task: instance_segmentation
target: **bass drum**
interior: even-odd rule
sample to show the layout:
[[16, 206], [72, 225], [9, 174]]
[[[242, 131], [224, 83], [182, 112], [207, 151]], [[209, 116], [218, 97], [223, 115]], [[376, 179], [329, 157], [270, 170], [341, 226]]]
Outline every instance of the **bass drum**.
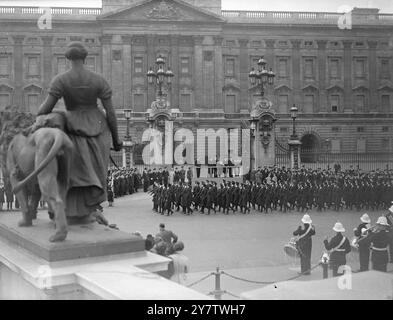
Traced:
[[296, 243], [294, 238], [293, 238], [285, 245], [284, 246], [284, 252], [289, 256], [295, 258], [300, 257], [299, 252], [296, 246]]
[[351, 241], [351, 249], [356, 252], [358, 252], [359, 248], [357, 242], [358, 238], [357, 237], [353, 237]]

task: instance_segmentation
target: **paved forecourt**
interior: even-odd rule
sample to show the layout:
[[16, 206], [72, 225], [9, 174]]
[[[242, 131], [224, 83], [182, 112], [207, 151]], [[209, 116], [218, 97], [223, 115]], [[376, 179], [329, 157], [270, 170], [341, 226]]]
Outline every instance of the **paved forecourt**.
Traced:
[[[293, 231], [297, 228], [304, 213], [296, 212], [282, 213], [278, 211], [266, 214], [253, 211], [249, 214], [238, 213], [226, 215], [220, 213], [207, 215], [196, 212], [192, 215], [185, 215], [180, 212], [176, 212], [170, 216], [158, 214], [152, 211], [152, 205], [151, 196], [146, 193], [139, 192], [130, 196], [115, 199], [114, 207], [105, 207], [104, 213], [111, 223], [116, 223], [121, 230], [129, 232], [140, 231], [144, 237], [150, 233], [154, 235], [158, 232], [158, 224], [164, 222], [167, 228], [175, 232], [185, 244], [184, 254], [190, 259], [190, 272], [185, 283], [190, 284], [215, 270], [219, 267], [232, 275], [256, 281], [276, 281], [283, 280], [296, 276], [300, 268], [298, 259], [290, 258], [284, 254], [283, 247], [290, 239]], [[329, 211], [317, 212], [313, 210], [307, 212], [311, 217], [316, 228], [316, 234], [313, 238], [312, 265], [318, 263], [324, 250], [323, 241], [326, 236], [332, 237], [334, 233], [332, 227], [336, 221], [341, 221], [346, 229], [345, 235], [351, 239], [353, 235], [353, 230], [360, 222], [360, 216], [367, 211]], [[242, 282], [222, 275], [222, 288], [238, 295], [244, 291], [261, 287], [261, 284]], [[204, 293], [208, 293], [214, 289], [214, 276], [193, 287]], [[313, 271], [311, 276], [298, 278], [299, 281], [322, 279], [322, 269], [318, 267]], [[350, 253], [347, 257], [348, 263], [355, 271], [359, 269], [357, 253]], [[368, 211], [373, 223], [384, 211], [374, 212]], [[232, 298], [228, 294], [224, 298]], [[388, 265], [391, 270], [393, 265]]]
[[[167, 228], [175, 232], [185, 244], [184, 254], [190, 259], [190, 272], [185, 283], [190, 284], [215, 270], [219, 267], [232, 275], [256, 281], [276, 281], [283, 280], [296, 276], [299, 269], [299, 261], [284, 255], [283, 247], [291, 237], [293, 231], [297, 228], [304, 213], [296, 212], [282, 213], [278, 211], [266, 214], [251, 210], [251, 214], [233, 213], [226, 215], [220, 213], [207, 215], [196, 212], [192, 215], [185, 215], [180, 212], [176, 212], [170, 216], [158, 214], [152, 211], [151, 195], [141, 192], [132, 195], [114, 199], [114, 207], [109, 207], [104, 203], [104, 213], [110, 223], [115, 223], [121, 231], [130, 232], [140, 231], [144, 237], [150, 233], [154, 235], [158, 232], [159, 223], [164, 222]], [[367, 211], [329, 211], [317, 212], [313, 210], [307, 212], [311, 217], [316, 228], [316, 234], [313, 238], [312, 265], [318, 263], [323, 252], [323, 238], [334, 235], [332, 228], [336, 221], [341, 221], [346, 229], [345, 235], [352, 239], [354, 229], [360, 222], [359, 217]], [[242, 282], [222, 275], [222, 288], [238, 295], [242, 292], [261, 287], [261, 284]], [[207, 294], [214, 289], [214, 276], [193, 287], [199, 291]], [[311, 276], [297, 279], [301, 281], [322, 278], [322, 271], [320, 266], [313, 271]], [[358, 270], [358, 258], [357, 253], [352, 253], [348, 256], [348, 263], [354, 270]], [[373, 223], [384, 211], [375, 212], [368, 211]], [[232, 297], [225, 294], [225, 298]]]

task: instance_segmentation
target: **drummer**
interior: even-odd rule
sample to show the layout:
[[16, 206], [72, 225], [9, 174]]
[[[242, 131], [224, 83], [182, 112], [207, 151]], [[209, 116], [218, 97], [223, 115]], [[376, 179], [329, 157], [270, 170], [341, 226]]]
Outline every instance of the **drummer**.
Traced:
[[356, 242], [358, 246], [360, 267], [359, 272], [366, 271], [368, 271], [369, 267], [370, 249], [370, 245], [366, 242], [361, 240], [366, 237], [368, 232], [367, 232], [370, 227], [370, 223], [371, 221], [367, 213], [366, 213], [364, 214], [363, 214], [361, 218], [360, 217], [361, 222], [358, 227], [354, 229], [354, 234], [356, 238], [357, 236]]
[[336, 232], [336, 235], [329, 241], [328, 237], [325, 238], [324, 243], [325, 248], [330, 252], [330, 259], [329, 263], [331, 268], [333, 272], [333, 277], [340, 275], [338, 272], [339, 267], [346, 264], [346, 256], [351, 250], [350, 241], [342, 234], [345, 230], [344, 226], [340, 222], [336, 222], [332, 230]]
[[306, 275], [310, 275], [311, 263], [312, 240], [311, 236], [315, 235], [315, 228], [312, 224], [312, 220], [308, 214], [305, 214], [301, 220], [303, 227], [299, 226], [293, 233], [294, 236], [298, 236], [297, 241], [297, 247], [300, 257], [301, 266], [301, 270], [300, 274]]

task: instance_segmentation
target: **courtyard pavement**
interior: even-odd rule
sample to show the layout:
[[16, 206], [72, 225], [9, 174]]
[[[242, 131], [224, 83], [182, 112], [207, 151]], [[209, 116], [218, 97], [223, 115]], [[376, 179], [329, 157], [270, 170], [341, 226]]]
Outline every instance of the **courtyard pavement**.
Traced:
[[[176, 212], [170, 216], [158, 214], [152, 211], [152, 205], [151, 196], [146, 193], [140, 192], [132, 195], [114, 199], [114, 207], [105, 207], [104, 213], [111, 223], [116, 223], [122, 231], [130, 232], [139, 231], [144, 237], [149, 233], [155, 235], [158, 231], [158, 225], [162, 222], [166, 224], [166, 228], [176, 233], [181, 241], [185, 243], [184, 254], [190, 259], [190, 269], [185, 282], [188, 285], [215, 271], [217, 267], [231, 275], [252, 281], [264, 282], [285, 280], [297, 276], [297, 272], [300, 271], [299, 260], [286, 256], [283, 250], [284, 245], [290, 240], [293, 231], [297, 228], [304, 213], [300, 212], [281, 213], [277, 212], [266, 214], [253, 211], [249, 214], [238, 213], [226, 215], [220, 213], [207, 215], [196, 212], [192, 215], [185, 215], [180, 212]], [[312, 267], [318, 263], [324, 251], [323, 241], [326, 236], [332, 237], [335, 233], [332, 228], [336, 221], [341, 221], [346, 229], [345, 235], [352, 240], [353, 230], [360, 222], [360, 216], [367, 211], [358, 212], [354, 211], [329, 211], [318, 212], [314, 211], [307, 212], [311, 217], [316, 228], [316, 234], [313, 238]], [[232, 299], [237, 297], [243, 292], [259, 288], [264, 285], [233, 279], [226, 275], [221, 275], [221, 289], [230, 293], [223, 295], [223, 299]], [[214, 290], [215, 280], [213, 275], [192, 287], [196, 290], [207, 295]], [[316, 267], [310, 276], [301, 276], [295, 281], [306, 281], [312, 279], [322, 279], [322, 267]], [[359, 269], [357, 253], [351, 252], [347, 257], [347, 262], [355, 272]], [[374, 224], [383, 211], [377, 212], [367, 212]], [[389, 270], [393, 269], [393, 265], [389, 264]]]
[[[263, 282], [277, 282], [286, 280], [296, 276], [300, 268], [298, 259], [291, 258], [285, 255], [283, 248], [292, 236], [292, 232], [301, 224], [300, 220], [304, 213], [300, 212], [281, 213], [277, 212], [266, 214], [253, 211], [249, 214], [238, 213], [226, 215], [220, 213], [207, 215], [196, 212], [192, 215], [185, 215], [180, 212], [176, 212], [170, 216], [158, 214], [152, 211], [152, 203], [150, 195], [141, 191], [132, 195], [119, 198], [115, 198], [114, 206], [110, 207], [104, 202], [104, 213], [110, 223], [114, 223], [124, 232], [132, 232], [139, 231], [145, 238], [147, 234], [155, 235], [159, 230], [159, 223], [166, 223], [166, 228], [176, 233], [181, 241], [185, 244], [184, 254], [189, 258], [190, 269], [184, 284], [189, 285], [210, 274], [215, 271], [217, 267], [231, 275], [252, 281]], [[334, 233], [332, 227], [336, 221], [341, 221], [346, 229], [345, 235], [352, 240], [353, 230], [360, 222], [359, 218], [365, 211], [358, 212], [354, 211], [326, 211], [320, 212], [308, 211], [316, 228], [316, 234], [313, 238], [312, 266], [318, 264], [324, 251], [323, 241], [326, 236], [332, 237]], [[221, 275], [221, 289], [230, 293], [223, 295], [223, 299], [236, 299], [242, 292], [260, 288], [263, 284], [236, 280], [226, 275]], [[205, 280], [191, 287], [204, 294], [208, 294], [214, 290], [215, 280], [213, 275]], [[295, 281], [304, 281], [322, 279], [322, 269], [319, 265], [312, 272], [311, 276], [301, 276]], [[347, 262], [354, 271], [359, 270], [357, 253], [351, 252], [347, 257]], [[383, 211], [369, 213], [373, 225]], [[389, 264], [387, 269], [392, 270], [393, 265]]]

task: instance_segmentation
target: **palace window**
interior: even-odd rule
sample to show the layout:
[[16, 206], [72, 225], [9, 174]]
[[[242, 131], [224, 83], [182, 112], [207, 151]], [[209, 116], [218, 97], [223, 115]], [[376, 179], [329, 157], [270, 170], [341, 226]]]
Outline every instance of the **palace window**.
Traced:
[[137, 93], [133, 95], [134, 105], [134, 110], [137, 112], [144, 112], [145, 110], [144, 99], [144, 95], [139, 93]]
[[57, 57], [57, 74], [64, 73], [67, 69], [67, 62], [65, 57]]
[[365, 128], [363, 127], [357, 127], [357, 132], [361, 133], [365, 131]]
[[340, 132], [340, 127], [333, 127], [331, 128], [332, 132], [336, 133], [339, 132]]
[[387, 126], [383, 126], [382, 128], [382, 132], [388, 132], [389, 131], [389, 127]]
[[4, 56], [0, 56], [0, 77], [9, 77], [10, 73], [10, 59], [8, 55], [2, 55]]
[[284, 94], [280, 95], [279, 94], [278, 101], [279, 113], [288, 113], [289, 97], [288, 95], [282, 95]]
[[340, 96], [338, 95], [331, 95], [330, 98], [331, 111], [334, 112], [338, 112], [339, 110], [340, 100]]
[[120, 61], [121, 59], [121, 50], [113, 50], [112, 53], [112, 57], [114, 61]]
[[95, 39], [93, 38], [86, 38], [85, 41], [85, 43], [91, 44], [95, 43]]
[[10, 105], [10, 97], [9, 93], [0, 93], [0, 110], [4, 110], [6, 107]]
[[92, 57], [87, 57], [85, 61], [86, 67], [89, 70], [93, 72], [96, 72], [96, 61], [94, 56]]
[[134, 57], [134, 72], [135, 74], [139, 74], [143, 73], [143, 57]]
[[382, 59], [381, 62], [380, 67], [380, 71], [381, 69], [380, 75], [382, 79], [390, 79], [390, 63], [389, 59]]
[[254, 47], [260, 47], [261, 45], [261, 41], [257, 41], [255, 40], [251, 42], [251, 46]]
[[288, 132], [288, 127], [280, 127], [280, 132], [284, 132], [282, 133]]
[[191, 94], [189, 93], [183, 93], [181, 94], [180, 95], [180, 109], [183, 111], [191, 111]]
[[236, 43], [235, 40], [226, 40], [226, 46], [233, 47], [234, 47]]
[[38, 112], [39, 100], [39, 95], [37, 94], [28, 94], [27, 97], [27, 107], [29, 112], [35, 114]]
[[303, 112], [306, 113], [313, 113], [314, 111], [314, 107], [315, 99], [314, 95], [310, 94], [308, 94], [304, 96], [304, 108]]
[[315, 77], [314, 70], [314, 59], [310, 58], [306, 58], [304, 61], [304, 77], [307, 78], [313, 78]]
[[281, 78], [287, 78], [289, 76], [288, 67], [288, 59], [286, 58], [279, 58], [278, 61], [278, 76]]
[[226, 58], [225, 63], [225, 75], [229, 77], [234, 77], [235, 75], [235, 59], [233, 58]]
[[382, 111], [385, 112], [390, 112], [391, 108], [391, 106], [390, 95], [382, 95], [381, 98], [381, 103]]
[[181, 57], [180, 62], [180, 72], [183, 74], [189, 74], [190, 72], [190, 58], [188, 57]]
[[231, 94], [227, 94], [229, 95], [226, 95], [225, 104], [225, 109], [226, 113], [235, 113], [236, 109], [236, 95]]
[[312, 47], [313, 45], [313, 41], [305, 41], [304, 43], [305, 47]]
[[329, 65], [330, 63], [329, 71], [330, 69], [330, 78], [332, 79], [336, 79], [341, 78], [340, 67], [340, 63], [339, 59], [331, 59]]
[[37, 56], [29, 56], [27, 60], [27, 72], [28, 76], [38, 76], [40, 75], [39, 68], [39, 57]]
[[359, 112], [365, 112], [365, 95], [356, 95], [355, 100], [356, 106], [356, 110]]
[[354, 64], [355, 62], [355, 77], [358, 78], [365, 78], [366, 76], [366, 59], [364, 58], [356, 58]]

